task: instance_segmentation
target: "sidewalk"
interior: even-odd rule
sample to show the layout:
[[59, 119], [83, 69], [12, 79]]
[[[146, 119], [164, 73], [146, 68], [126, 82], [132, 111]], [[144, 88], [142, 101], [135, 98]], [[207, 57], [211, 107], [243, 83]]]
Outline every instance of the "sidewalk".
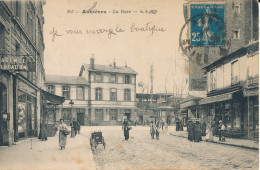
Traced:
[[[232, 146], [245, 148], [250, 149], [259, 150], [259, 141], [250, 140], [244, 139], [226, 138], [226, 141], [224, 142], [220, 142], [218, 137], [216, 136], [214, 136], [214, 141], [208, 141], [210, 142], [220, 144]], [[184, 131], [176, 131], [176, 127], [175, 126], [171, 126], [169, 127], [168, 128], [168, 133], [173, 136], [182, 137], [187, 139], [188, 137], [188, 131], [187, 133], [186, 127], [184, 127]], [[202, 136], [202, 142], [206, 142], [205, 140], [205, 136]]]
[[86, 169], [91, 170], [96, 168], [91, 149], [89, 143], [89, 138], [84, 135], [79, 134], [75, 138], [71, 138], [68, 135], [66, 149], [61, 151], [59, 145], [59, 139], [57, 134], [55, 137], [48, 137], [48, 141], [42, 141], [36, 138], [31, 138], [18, 142], [10, 147], [0, 147], [0, 165], [1, 169], [48, 169]]

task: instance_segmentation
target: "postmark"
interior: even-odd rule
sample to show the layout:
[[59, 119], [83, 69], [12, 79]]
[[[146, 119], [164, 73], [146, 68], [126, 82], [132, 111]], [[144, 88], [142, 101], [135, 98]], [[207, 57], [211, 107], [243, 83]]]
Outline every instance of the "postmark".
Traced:
[[225, 11], [225, 4], [190, 4], [188, 13], [190, 14], [188, 20], [187, 17], [185, 23], [181, 29], [179, 37], [179, 46], [185, 56], [187, 56], [191, 62], [195, 63], [200, 66], [208, 64], [209, 60], [209, 51], [215, 55], [223, 56], [227, 55], [230, 48], [230, 40], [226, 39], [224, 11]]

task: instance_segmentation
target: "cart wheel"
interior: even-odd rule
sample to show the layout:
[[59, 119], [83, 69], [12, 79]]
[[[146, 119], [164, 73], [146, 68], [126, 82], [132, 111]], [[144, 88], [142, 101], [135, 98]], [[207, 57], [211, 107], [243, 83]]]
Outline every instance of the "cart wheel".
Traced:
[[105, 150], [105, 144], [106, 146], [105, 142], [104, 137], [102, 137], [102, 142]]

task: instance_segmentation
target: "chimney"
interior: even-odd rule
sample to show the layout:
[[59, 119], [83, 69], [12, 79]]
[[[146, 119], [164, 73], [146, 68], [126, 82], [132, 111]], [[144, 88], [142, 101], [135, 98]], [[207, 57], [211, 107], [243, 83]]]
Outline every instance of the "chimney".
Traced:
[[116, 63], [114, 58], [113, 65], [113, 67], [116, 68]]
[[92, 54], [92, 57], [90, 59], [90, 68], [93, 69], [94, 69], [94, 54]]

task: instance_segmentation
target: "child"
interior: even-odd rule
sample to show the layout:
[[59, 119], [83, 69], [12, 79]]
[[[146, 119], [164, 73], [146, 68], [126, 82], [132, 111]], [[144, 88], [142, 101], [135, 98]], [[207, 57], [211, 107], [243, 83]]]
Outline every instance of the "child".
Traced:
[[159, 140], [159, 133], [160, 125], [158, 121], [156, 128], [156, 139]]

